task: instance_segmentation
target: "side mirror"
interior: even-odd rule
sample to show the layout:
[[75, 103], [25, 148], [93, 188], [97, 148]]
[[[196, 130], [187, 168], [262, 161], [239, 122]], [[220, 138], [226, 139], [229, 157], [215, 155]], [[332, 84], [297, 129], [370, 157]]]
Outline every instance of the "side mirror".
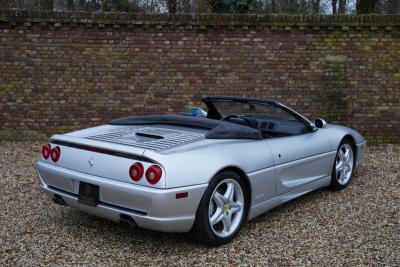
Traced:
[[327, 124], [327, 123], [324, 119], [318, 118], [316, 118], [314, 123], [317, 128], [325, 128]]
[[192, 116], [201, 117], [205, 117], [207, 116], [207, 112], [202, 109], [203, 108], [194, 107], [190, 107], [189, 109], [188, 107], [187, 113]]

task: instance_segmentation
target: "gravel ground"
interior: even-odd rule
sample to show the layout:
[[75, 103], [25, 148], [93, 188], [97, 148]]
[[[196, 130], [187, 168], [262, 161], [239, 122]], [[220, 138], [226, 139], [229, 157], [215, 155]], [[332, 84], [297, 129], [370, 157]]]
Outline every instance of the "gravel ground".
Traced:
[[369, 146], [364, 164], [349, 187], [344, 190], [335, 192], [324, 189], [309, 194], [275, 209], [244, 225], [238, 237], [230, 244], [216, 248], [209, 248], [196, 243], [183, 234], [166, 234], [130, 227], [85, 214], [70, 208], [54, 204], [39, 191], [39, 185], [35, 171], [35, 162], [39, 152], [40, 142], [0, 142], [0, 224], [0, 265], [142, 265], [202, 265], [207, 264], [222, 265], [351, 265], [400, 265], [400, 145]]

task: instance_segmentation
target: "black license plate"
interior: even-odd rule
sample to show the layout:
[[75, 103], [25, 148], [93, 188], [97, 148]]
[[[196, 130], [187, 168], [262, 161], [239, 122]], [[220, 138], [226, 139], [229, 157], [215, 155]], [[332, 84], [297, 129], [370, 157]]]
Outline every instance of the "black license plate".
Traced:
[[98, 203], [99, 199], [99, 186], [83, 182], [80, 182], [79, 187], [79, 189], [78, 202], [84, 204], [95, 207]]

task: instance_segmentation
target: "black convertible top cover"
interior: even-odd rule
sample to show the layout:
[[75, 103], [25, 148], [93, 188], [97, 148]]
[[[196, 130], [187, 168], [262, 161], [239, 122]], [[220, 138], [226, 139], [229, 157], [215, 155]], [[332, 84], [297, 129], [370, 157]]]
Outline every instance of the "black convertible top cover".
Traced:
[[118, 119], [111, 121], [110, 124], [115, 125], [138, 125], [161, 124], [165, 124], [201, 128], [208, 129], [211, 130], [207, 133], [206, 138], [213, 139], [254, 139], [259, 140], [263, 138], [261, 131], [250, 127], [229, 122], [201, 117], [188, 116], [186, 115], [169, 114], [167, 115], [157, 115], [135, 116], [131, 116]]

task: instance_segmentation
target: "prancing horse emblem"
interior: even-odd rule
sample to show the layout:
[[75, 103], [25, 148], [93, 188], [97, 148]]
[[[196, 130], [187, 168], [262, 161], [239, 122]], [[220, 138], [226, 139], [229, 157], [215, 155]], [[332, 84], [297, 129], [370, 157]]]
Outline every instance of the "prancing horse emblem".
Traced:
[[88, 162], [90, 166], [91, 169], [93, 167], [95, 163], [94, 158], [92, 155], [91, 157], [88, 161]]

